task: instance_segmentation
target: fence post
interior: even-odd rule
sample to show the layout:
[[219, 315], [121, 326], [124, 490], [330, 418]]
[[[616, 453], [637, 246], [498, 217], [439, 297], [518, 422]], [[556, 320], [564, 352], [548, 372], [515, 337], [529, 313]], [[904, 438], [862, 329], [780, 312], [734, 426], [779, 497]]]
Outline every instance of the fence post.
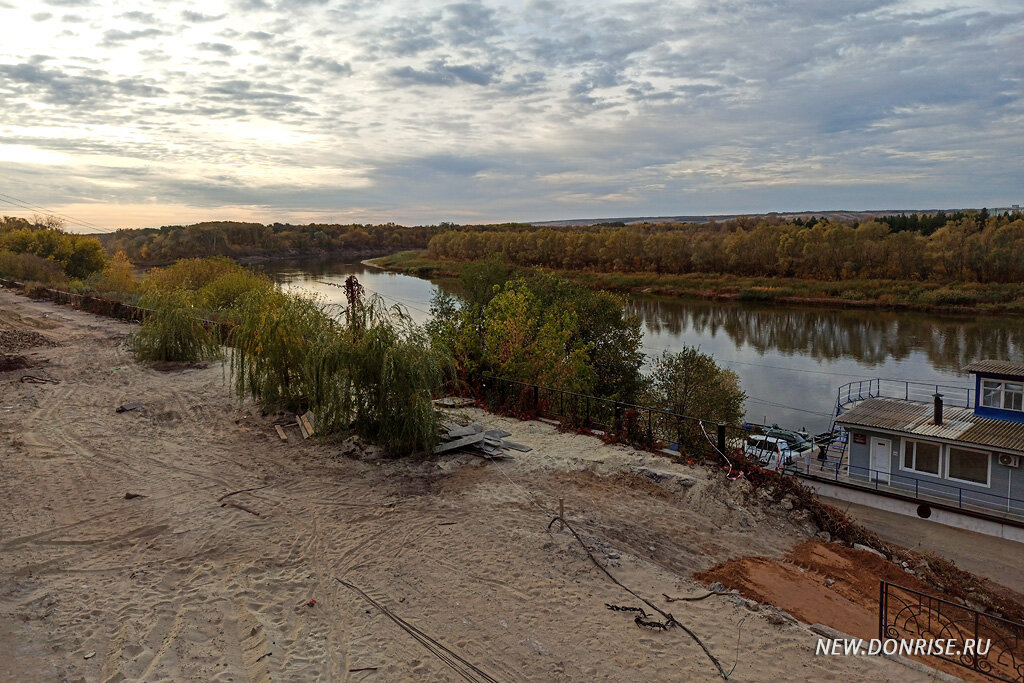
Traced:
[[586, 395], [586, 421], [584, 426], [588, 429], [590, 428], [591, 420], [590, 395]]
[[886, 591], [885, 580], [880, 580], [879, 605], [879, 641], [885, 641], [885, 622], [887, 618]]
[[535, 385], [533, 387], [533, 398], [534, 408], [535, 412], [539, 415], [539, 386]]
[[718, 450], [724, 454], [726, 450], [726, 425], [720, 422], [717, 426], [717, 434]]
[[612, 428], [612, 433], [618, 433], [621, 427], [621, 407], [619, 403], [615, 401], [614, 406], [614, 412]]

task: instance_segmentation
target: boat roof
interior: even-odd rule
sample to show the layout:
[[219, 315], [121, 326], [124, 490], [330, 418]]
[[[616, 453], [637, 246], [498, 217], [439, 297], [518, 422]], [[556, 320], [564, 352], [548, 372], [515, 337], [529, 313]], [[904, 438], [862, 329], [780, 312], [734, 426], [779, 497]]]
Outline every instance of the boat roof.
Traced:
[[970, 373], [993, 374], [1016, 376], [1024, 376], [1024, 362], [1020, 362], [1000, 360], [981, 360], [970, 364], [963, 369]]
[[942, 426], [933, 424], [934, 410], [933, 404], [886, 398], [871, 398], [860, 402], [836, 419], [836, 423], [846, 427], [860, 427], [898, 433], [902, 435], [915, 436], [1014, 453], [1024, 454], [1024, 423], [976, 416], [970, 408], [945, 406]]

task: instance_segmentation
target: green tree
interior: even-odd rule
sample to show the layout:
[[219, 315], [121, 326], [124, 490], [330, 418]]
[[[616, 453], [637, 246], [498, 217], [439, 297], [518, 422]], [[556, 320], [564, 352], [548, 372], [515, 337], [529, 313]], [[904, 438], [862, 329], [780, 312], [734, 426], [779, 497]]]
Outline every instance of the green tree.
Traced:
[[702, 353], [695, 347], [687, 347], [675, 353], [666, 352], [653, 360], [651, 371], [647, 378], [646, 403], [670, 412], [709, 421], [733, 424], [741, 422], [744, 414], [743, 405], [747, 395], [741, 390], [738, 376], [735, 372], [719, 367], [712, 356]]

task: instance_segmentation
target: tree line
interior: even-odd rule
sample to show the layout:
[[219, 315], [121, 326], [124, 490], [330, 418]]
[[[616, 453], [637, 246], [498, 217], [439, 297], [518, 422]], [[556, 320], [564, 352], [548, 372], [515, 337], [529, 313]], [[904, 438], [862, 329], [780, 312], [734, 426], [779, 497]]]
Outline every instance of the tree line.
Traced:
[[178, 259], [209, 255], [233, 257], [304, 256], [344, 252], [384, 254], [406, 249], [424, 249], [434, 229], [428, 226], [405, 227], [391, 223], [379, 225], [353, 224], [349, 225], [321, 224], [296, 225], [277, 223], [267, 224], [240, 222], [205, 222], [184, 226], [179, 225], [142, 229], [123, 229], [100, 238], [110, 253], [122, 251], [134, 262], [145, 264], [168, 263]]
[[818, 280], [885, 279], [1006, 283], [1024, 281], [1024, 217], [1018, 214], [995, 216], [976, 213], [949, 220], [933, 231], [903, 229], [894, 232], [889, 223], [874, 219], [851, 225], [829, 220], [787, 221], [764, 219], [742, 219], [720, 224], [656, 226], [642, 225], [615, 229], [575, 228], [526, 230], [456, 230], [439, 233], [429, 240], [428, 254], [435, 259], [476, 260], [498, 252], [516, 266], [540, 266], [557, 269], [676, 274], [701, 273], [805, 278]]
[[103, 270], [107, 263], [107, 256], [101, 244], [95, 237], [64, 232], [59, 221], [44, 219], [32, 221], [21, 218], [7, 216], [0, 218], [0, 274], [17, 279], [50, 282], [66, 279], [83, 279]]

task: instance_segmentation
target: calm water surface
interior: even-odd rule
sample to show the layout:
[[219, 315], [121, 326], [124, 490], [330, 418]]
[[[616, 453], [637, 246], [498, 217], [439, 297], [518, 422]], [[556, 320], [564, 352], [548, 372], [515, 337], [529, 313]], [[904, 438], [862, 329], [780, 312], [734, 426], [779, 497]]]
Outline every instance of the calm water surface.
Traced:
[[[638, 296], [629, 299], [630, 310], [638, 315], [644, 328], [644, 350], [650, 357], [686, 346], [696, 346], [739, 374], [747, 395], [747, 419], [819, 431], [827, 429], [838, 386], [854, 380], [874, 378], [900, 379], [967, 387], [970, 378], [959, 369], [980, 358], [1021, 360], [1024, 356], [1024, 320], [1012, 318], [934, 316], [917, 313], [782, 307], [719, 302], [685, 301]], [[438, 287], [451, 291], [452, 283], [430, 281], [392, 273], [359, 264], [323, 262], [273, 263], [266, 270], [286, 287], [319, 293], [327, 302], [344, 303], [344, 292], [336, 286], [354, 273], [366, 289], [406, 308], [413, 319], [423, 323], [429, 316], [430, 299]]]

